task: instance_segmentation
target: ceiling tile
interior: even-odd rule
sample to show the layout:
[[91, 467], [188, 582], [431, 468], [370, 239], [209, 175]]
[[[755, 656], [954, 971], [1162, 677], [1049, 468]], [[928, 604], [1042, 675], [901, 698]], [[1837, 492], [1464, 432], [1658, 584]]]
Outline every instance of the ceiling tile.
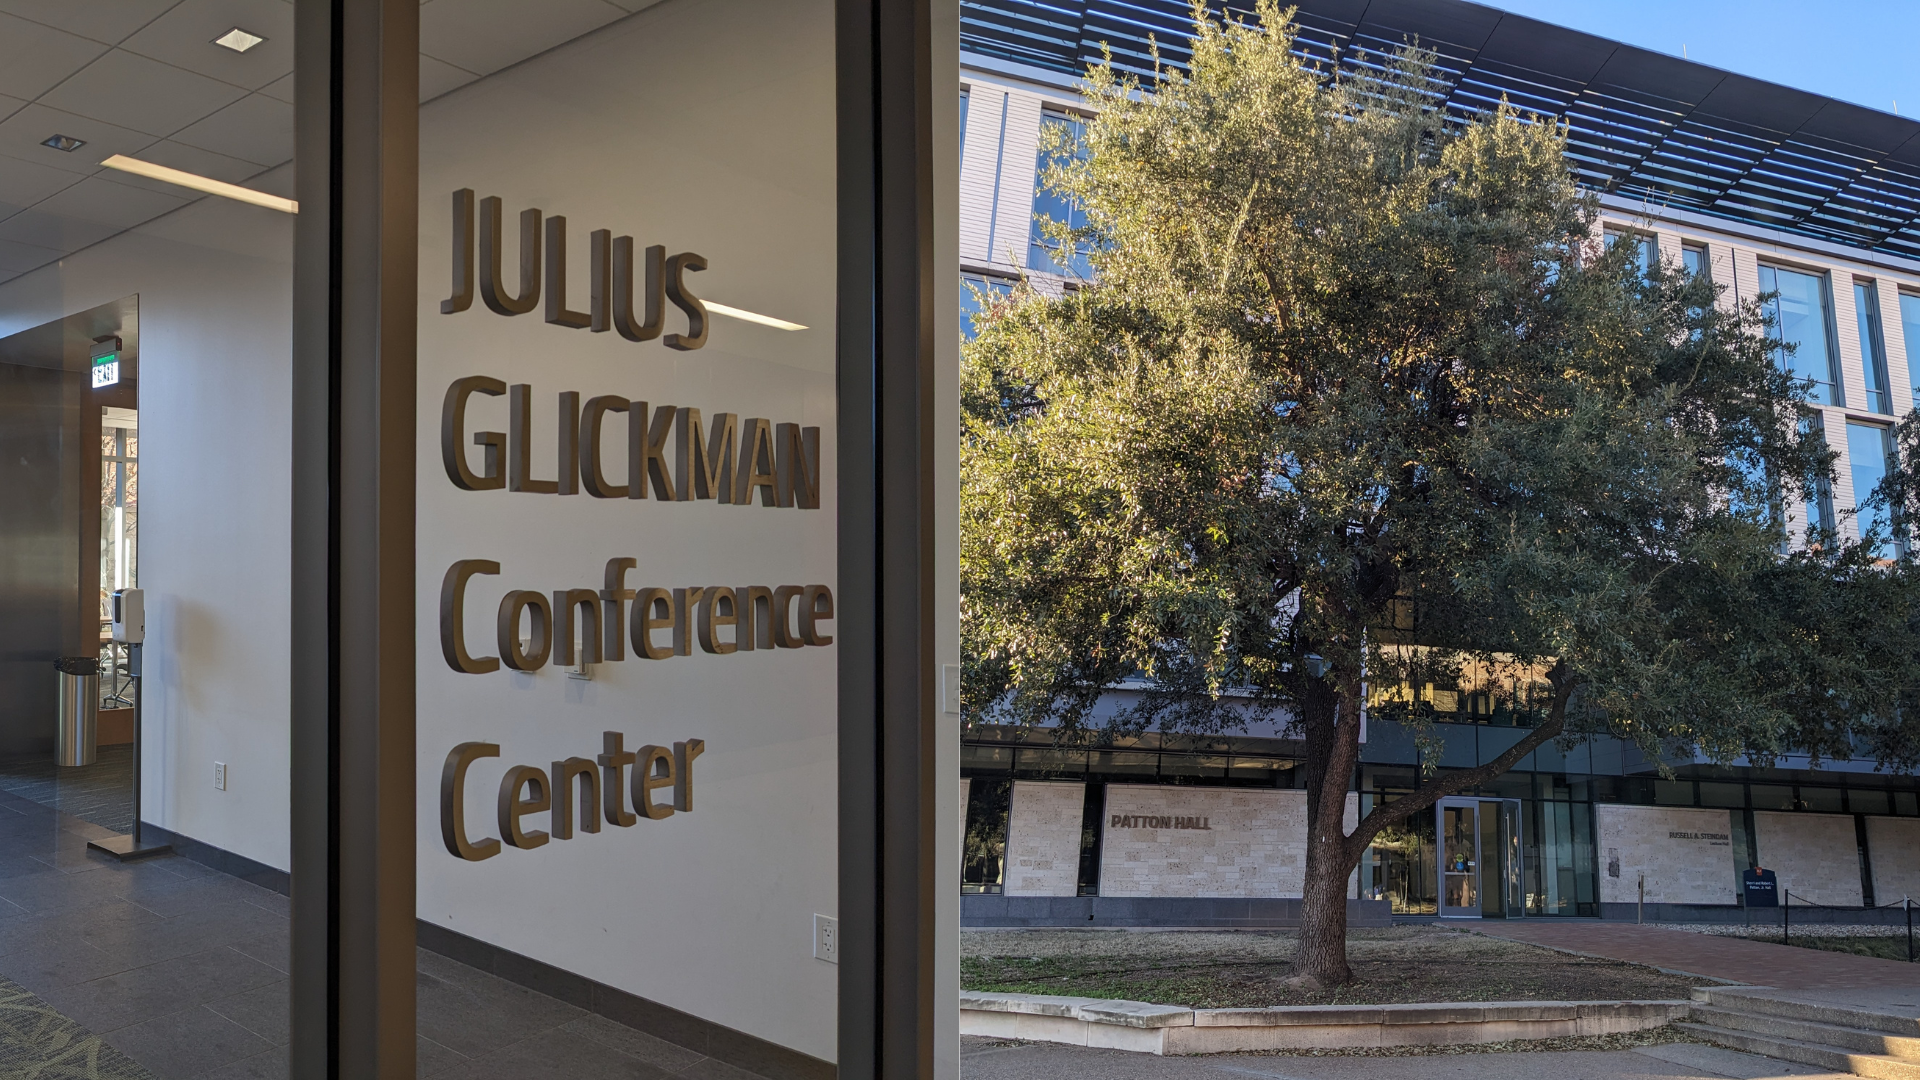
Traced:
[[[152, 136], [33, 103], [0, 123], [0, 153], [50, 167], [83, 174], [93, 174], [101, 160], [114, 154], [136, 155], [156, 141]], [[86, 140], [86, 145], [72, 152], [64, 152], [42, 145], [43, 140], [56, 133]]]
[[3, 272], [0, 272], [0, 284], [3, 284], [21, 275]]
[[75, 172], [53, 168], [43, 164], [0, 154], [0, 201], [22, 207], [32, 205], [83, 179]]
[[88, 178], [35, 206], [29, 213], [40, 213], [87, 222], [96, 222], [119, 229], [129, 228], [185, 204], [190, 199], [127, 186], [102, 177]]
[[628, 12], [637, 12], [653, 6], [661, 0], [610, 0], [608, 1], [622, 8]]
[[603, 0], [431, 0], [421, 8], [421, 52], [472, 72], [488, 74], [551, 48], [625, 16], [626, 12]]
[[25, 100], [4, 95], [0, 95], [0, 120], [3, 120], [28, 104]]
[[108, 51], [105, 45], [0, 12], [0, 92], [18, 98], [33, 100]]
[[420, 69], [420, 98], [422, 102], [429, 101], [477, 79], [479, 76], [433, 57], [422, 54], [419, 59]]
[[0, 241], [14, 241], [71, 252], [105, 239], [122, 230], [111, 225], [59, 216], [36, 209], [28, 209], [0, 222]]
[[294, 109], [290, 104], [256, 93], [181, 131], [175, 137], [175, 141], [267, 166], [292, 160], [294, 144]]
[[270, 97], [290, 103], [294, 103], [294, 76], [290, 73], [262, 88], [258, 91]]
[[9, 0], [0, 0], [0, 12], [8, 13], [110, 44], [117, 43], [175, 5], [179, 0]]
[[0, 241], [0, 275], [29, 271], [64, 256], [64, 251], [9, 241]]
[[173, 66], [117, 49], [105, 55], [41, 99], [47, 105], [160, 136], [167, 136], [246, 95], [243, 89]]
[[[294, 20], [292, 7], [283, 0], [185, 0], [122, 43], [123, 49], [230, 83], [256, 90], [292, 72], [294, 53]], [[213, 39], [236, 27], [266, 39], [242, 54], [212, 43]]]

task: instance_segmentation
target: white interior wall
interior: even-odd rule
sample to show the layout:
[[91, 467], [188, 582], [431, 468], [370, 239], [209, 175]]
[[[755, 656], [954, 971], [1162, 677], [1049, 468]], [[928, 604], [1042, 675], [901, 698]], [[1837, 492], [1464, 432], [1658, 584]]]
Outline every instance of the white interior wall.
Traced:
[[[506, 589], [599, 588], [608, 558], [637, 557], [632, 586], [836, 583], [834, 6], [827, 0], [672, 0], [436, 100], [422, 109], [418, 567], [419, 909], [423, 919], [823, 1059], [835, 1057], [836, 967], [813, 956], [813, 916], [836, 914], [837, 652], [831, 647], [601, 663], [585, 683], [552, 665], [533, 673], [455, 674], [442, 658], [435, 628], [442, 575], [459, 558], [497, 559], [501, 575], [476, 579], [466, 598], [466, 631], [478, 654], [493, 654], [493, 610]], [[567, 390], [820, 426], [822, 486], [819, 510], [455, 489], [439, 460], [439, 416], [446, 386], [471, 374], [533, 386], [534, 476], [551, 478], [554, 395]], [[480, 302], [453, 316], [438, 311], [448, 283], [448, 193], [465, 186], [502, 199], [510, 216], [530, 206], [568, 218], [572, 308], [587, 306], [587, 232], [598, 227], [705, 256], [711, 267], [690, 282], [701, 297], [807, 325], [798, 333], [716, 318], [706, 347], [690, 353], [491, 312]], [[502, 755], [473, 766], [465, 810], [476, 835], [495, 835], [495, 790], [507, 766], [598, 754], [606, 730], [623, 731], [628, 747], [702, 737], [694, 812], [468, 862], [445, 850], [433, 801], [448, 750], [466, 740], [498, 743]], [[505, 398], [475, 399], [468, 430], [507, 431]], [[624, 482], [625, 417], [615, 415], [605, 437], [613, 483]]]
[[[288, 868], [288, 630], [290, 411], [291, 218], [276, 211], [217, 199], [206, 199], [0, 286], [0, 337], [131, 294], [139, 295], [140, 494], [139, 584], [146, 592], [143, 819], [280, 869]], [[212, 786], [215, 761], [227, 764], [227, 790]]]

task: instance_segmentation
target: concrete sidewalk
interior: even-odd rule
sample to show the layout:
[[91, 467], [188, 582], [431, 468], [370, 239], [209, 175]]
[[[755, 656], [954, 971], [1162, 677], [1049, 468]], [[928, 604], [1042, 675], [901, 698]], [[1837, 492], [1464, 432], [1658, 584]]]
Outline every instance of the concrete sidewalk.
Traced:
[[1920, 964], [1662, 928], [1658, 926], [1605, 922], [1550, 922], [1543, 920], [1486, 921], [1469, 929], [1490, 936], [1749, 985], [1808, 990], [1884, 990], [1920, 988]]
[[970, 1037], [962, 1038], [962, 1080], [1246, 1080], [1530, 1080], [1768, 1080], [1791, 1077], [1807, 1080], [1853, 1080], [1857, 1078], [1700, 1044], [1680, 1043], [1623, 1051], [1473, 1053], [1400, 1057], [1237, 1055], [1198, 1057], [1165, 1057], [1041, 1044], [1012, 1044]]

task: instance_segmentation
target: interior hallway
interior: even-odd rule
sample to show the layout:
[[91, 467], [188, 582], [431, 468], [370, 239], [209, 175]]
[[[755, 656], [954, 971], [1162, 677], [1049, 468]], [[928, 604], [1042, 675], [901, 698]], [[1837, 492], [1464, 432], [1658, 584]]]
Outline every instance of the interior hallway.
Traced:
[[[165, 857], [124, 865], [86, 851], [86, 841], [109, 830], [0, 788], [0, 1004], [0, 1074], [97, 1076], [107, 1080], [264, 1080], [288, 1076], [288, 897], [183, 858]], [[451, 1078], [686, 1078], [690, 1080], [758, 1080], [754, 1075], [423, 949], [418, 965], [419, 1075]]]

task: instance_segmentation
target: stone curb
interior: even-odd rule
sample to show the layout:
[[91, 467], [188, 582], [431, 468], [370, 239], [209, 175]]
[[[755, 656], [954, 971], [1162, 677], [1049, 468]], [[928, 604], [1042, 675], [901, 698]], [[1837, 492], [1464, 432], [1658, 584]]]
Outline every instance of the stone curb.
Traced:
[[1333, 1005], [1227, 1009], [1194, 1009], [1120, 1000], [1039, 995], [966, 992], [961, 995], [962, 1033], [1160, 1054], [1190, 1054], [1258, 1050], [1464, 1044], [1640, 1031], [1687, 1019], [1694, 1003], [1680, 1000], [1454, 1002], [1359, 1006]]

